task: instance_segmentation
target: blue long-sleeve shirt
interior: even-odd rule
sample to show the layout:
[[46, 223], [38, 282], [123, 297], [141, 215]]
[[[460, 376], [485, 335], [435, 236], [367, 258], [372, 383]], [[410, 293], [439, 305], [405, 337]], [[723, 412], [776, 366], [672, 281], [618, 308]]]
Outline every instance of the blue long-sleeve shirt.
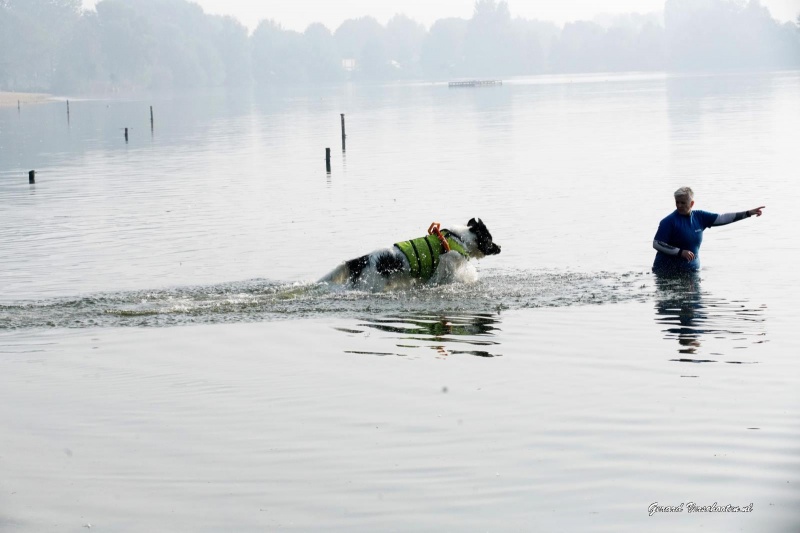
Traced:
[[[696, 271], [700, 269], [699, 249], [702, 243], [704, 230], [710, 227], [724, 225], [740, 220], [749, 216], [747, 211], [736, 213], [717, 214], [700, 210], [693, 210], [687, 215], [682, 215], [676, 210], [660, 221], [658, 229], [653, 242], [653, 246], [657, 251], [653, 266], [653, 272], [657, 274], [673, 274]], [[683, 250], [688, 250], [694, 253], [694, 259], [688, 262], [680, 255]]]

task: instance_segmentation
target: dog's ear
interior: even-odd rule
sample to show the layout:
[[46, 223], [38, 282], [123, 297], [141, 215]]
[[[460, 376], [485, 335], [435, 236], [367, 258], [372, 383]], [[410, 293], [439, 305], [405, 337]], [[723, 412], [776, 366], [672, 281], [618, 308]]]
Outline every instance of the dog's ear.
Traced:
[[471, 229], [473, 229], [478, 227], [483, 224], [482, 223], [479, 217], [478, 219], [475, 218], [471, 218], [468, 222], [467, 226]]

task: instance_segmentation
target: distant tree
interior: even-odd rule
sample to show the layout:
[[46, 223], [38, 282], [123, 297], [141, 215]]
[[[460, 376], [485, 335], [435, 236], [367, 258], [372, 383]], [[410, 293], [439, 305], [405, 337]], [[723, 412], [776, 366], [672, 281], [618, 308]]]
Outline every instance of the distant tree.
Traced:
[[780, 27], [780, 39], [779, 44], [781, 57], [784, 58], [784, 63], [791, 68], [796, 68], [800, 67], [800, 15], [796, 24], [789, 22]]
[[8, 27], [6, 37], [11, 42], [4, 61], [12, 74], [14, 86], [18, 89], [33, 90], [49, 90], [57, 65], [57, 58], [62, 46], [80, 17], [81, 0], [5, 0], [2, 8], [5, 13]]
[[333, 34], [322, 24], [311, 24], [304, 33], [285, 30], [276, 21], [263, 21], [249, 37], [246, 28], [233, 18], [207, 15], [198, 4], [188, 0], [99, 0], [94, 11], [81, 12], [81, 0], [0, 0], [0, 88], [21, 90], [104, 91], [249, 84], [253, 79], [262, 84], [314, 81], [336, 81], [347, 77], [341, 60], [355, 60], [356, 71], [351, 74], [356, 79], [396, 79], [423, 75], [440, 78], [534, 74], [549, 71], [588, 72], [607, 70], [800, 68], [800, 19], [780, 25], [757, 0], [666, 0], [663, 24], [659, 16], [631, 14], [570, 23], [560, 29], [552, 23], [511, 18], [506, 0], [476, 0], [471, 20], [449, 18], [436, 21], [427, 32], [423, 26], [402, 14], [395, 15], [384, 27], [371, 17], [346, 20]]
[[343, 59], [355, 59], [357, 77], [376, 78], [382, 78], [392, 74], [390, 68], [386, 38], [385, 28], [378, 23], [373, 17], [364, 17], [356, 19], [349, 19], [343, 22], [334, 33], [334, 38]]
[[387, 55], [400, 71], [398, 74], [407, 77], [418, 72], [421, 49], [427, 33], [423, 25], [403, 15], [397, 14], [388, 21], [386, 28]]
[[266, 85], [270, 85], [289, 82], [303, 82], [308, 80], [309, 76], [307, 67], [309, 54], [307, 46], [302, 34], [294, 31], [285, 30], [276, 22], [272, 20], [264, 20], [258, 25], [251, 38], [253, 59], [254, 78], [256, 82]]
[[110, 88], [109, 83], [104, 83], [109, 78], [100, 32], [100, 26], [97, 13], [90, 12], [83, 15], [64, 44], [58, 59], [59, 67], [53, 79], [52, 88], [59, 91], [68, 92], [101, 92]]
[[426, 75], [436, 78], [444, 78], [459, 75], [463, 69], [464, 59], [464, 44], [466, 37], [469, 21], [458, 18], [447, 18], [435, 21], [422, 45], [420, 60], [423, 71]]
[[226, 16], [209, 16], [209, 24], [213, 30], [211, 34], [214, 46], [219, 56], [224, 72], [224, 85], [231, 86], [249, 85], [252, 81], [252, 71], [250, 42], [247, 28], [236, 19]]
[[128, 90], [139, 87], [149, 87], [153, 81], [154, 64], [157, 60], [157, 40], [150, 21], [137, 10], [130, 2], [123, 0], [103, 0], [96, 5], [97, 38], [103, 55], [104, 79], [98, 79], [97, 83], [105, 86], [107, 90]]
[[471, 75], [484, 76], [490, 76], [516, 73], [519, 63], [517, 53], [518, 48], [512, 29], [510, 12], [506, 1], [502, 0], [498, 3], [494, 0], [476, 0], [473, 16], [468, 25], [464, 48], [465, 67]]
[[378, 37], [371, 37], [365, 44], [359, 58], [356, 71], [361, 77], [371, 79], [381, 79], [392, 78], [396, 76], [395, 69], [391, 63], [389, 57], [385, 39]]
[[328, 28], [320, 23], [315, 23], [308, 26], [304, 33], [308, 54], [308, 70], [310, 79], [320, 81], [337, 81], [344, 79], [344, 71], [342, 67], [341, 60], [336, 41]]
[[521, 74], [538, 74], [546, 71], [548, 67], [548, 59], [552, 42], [560, 33], [559, 27], [552, 23], [518, 18], [512, 21], [513, 29], [518, 46], [516, 50], [519, 72]]
[[155, 40], [158, 44], [155, 65], [151, 87], [190, 87], [217, 86], [224, 83], [224, 66], [222, 60], [211, 39], [213, 33], [209, 27], [208, 20], [199, 5], [181, 0], [134, 0], [148, 10], [144, 13], [148, 20]]
[[770, 16], [769, 11], [756, 0], [747, 2], [724, 0], [710, 0], [700, 3], [689, 0], [667, 0], [665, 6], [666, 41], [670, 68], [679, 70], [761, 68], [773, 68], [793, 65], [797, 43], [787, 38], [784, 29]]
[[566, 24], [560, 34], [554, 38], [549, 60], [551, 70], [557, 72], [588, 72], [611, 71], [660, 70], [665, 67], [664, 36], [663, 28], [651, 18], [628, 16], [605, 19], [606, 27], [595, 22], [581, 21]]
[[603, 38], [600, 52], [603, 56], [600, 60], [600, 68], [610, 71], [659, 70], [665, 68], [664, 57], [663, 28], [647, 22], [643, 27], [637, 29], [634, 25], [615, 25], [607, 29]]
[[565, 25], [559, 38], [555, 41], [551, 50], [551, 63], [555, 70], [566, 72], [595, 72], [607, 69], [606, 58], [603, 48], [605, 44], [605, 30], [594, 22], [578, 21]]
[[12, 16], [5, 4], [5, 0], [0, 0], [0, 90], [12, 88], [13, 84], [12, 80], [13, 58], [13, 49], [12, 44], [16, 38], [16, 34], [13, 30], [14, 26]]
[[634, 51], [633, 58], [633, 63], [626, 69], [631, 70], [664, 70], [666, 67], [666, 55], [664, 29], [662, 25], [651, 23], [647, 23], [638, 32], [632, 45]]
[[246, 28], [232, 18], [206, 15], [197, 4], [183, 0], [101, 0], [96, 6], [96, 12], [85, 13], [62, 52], [60, 61], [62, 66], [56, 79], [56, 87], [67, 88], [82, 85], [93, 90], [133, 90], [143, 88], [168, 88], [210, 86], [247, 83], [251, 76], [249, 42]]

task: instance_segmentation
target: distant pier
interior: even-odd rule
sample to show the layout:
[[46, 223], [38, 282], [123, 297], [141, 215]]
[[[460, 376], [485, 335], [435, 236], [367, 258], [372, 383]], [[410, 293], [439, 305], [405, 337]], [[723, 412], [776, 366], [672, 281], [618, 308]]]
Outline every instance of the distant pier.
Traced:
[[448, 83], [448, 87], [476, 87], [491, 86], [502, 85], [502, 80], [465, 80], [461, 81], [453, 81]]

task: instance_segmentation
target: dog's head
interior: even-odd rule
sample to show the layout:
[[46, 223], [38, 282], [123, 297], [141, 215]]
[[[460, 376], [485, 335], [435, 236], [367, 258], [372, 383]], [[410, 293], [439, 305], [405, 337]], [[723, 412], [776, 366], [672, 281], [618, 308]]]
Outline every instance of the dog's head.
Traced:
[[469, 220], [467, 225], [470, 233], [475, 237], [475, 246], [480, 254], [485, 255], [495, 255], [501, 253], [501, 247], [493, 242], [492, 235], [480, 218], [473, 218]]

